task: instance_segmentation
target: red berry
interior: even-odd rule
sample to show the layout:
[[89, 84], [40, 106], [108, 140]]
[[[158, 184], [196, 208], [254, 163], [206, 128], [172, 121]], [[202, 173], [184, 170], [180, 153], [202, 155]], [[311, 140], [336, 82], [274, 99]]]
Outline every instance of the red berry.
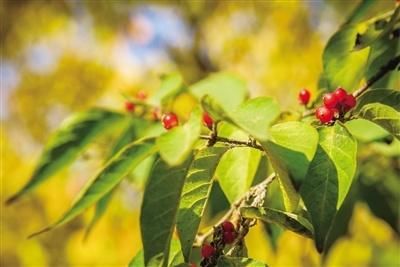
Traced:
[[334, 97], [335, 96], [338, 103], [342, 103], [347, 95], [347, 93], [342, 87], [338, 87], [333, 93]]
[[236, 238], [237, 237], [236, 232], [224, 232], [223, 235], [223, 240], [225, 244], [229, 244], [233, 243]]
[[164, 128], [168, 130], [179, 125], [179, 121], [177, 116], [176, 114], [171, 112], [172, 113], [167, 113], [163, 115], [161, 119], [163, 124]]
[[317, 107], [316, 114], [315, 112], [317, 118], [319, 119], [321, 123], [327, 123], [331, 121], [334, 117], [334, 112], [330, 109], [326, 107], [319, 107], [318, 109]]
[[211, 129], [214, 122], [213, 120], [207, 112], [204, 112], [203, 115], [203, 121], [204, 125], [208, 127], [210, 129]]
[[141, 100], [145, 100], [147, 98], [147, 94], [146, 92], [141, 90], [142, 91], [138, 91], [136, 94], [136, 98]]
[[323, 96], [323, 100], [325, 107], [330, 108], [335, 108], [337, 106], [338, 102], [336, 96], [332, 93], [328, 93]]
[[215, 251], [215, 248], [212, 246], [208, 244], [204, 244], [201, 249], [201, 254], [203, 258], [209, 258], [214, 255]]
[[125, 103], [125, 107], [126, 111], [131, 112], [133, 112], [135, 109], [135, 104], [129, 101], [126, 101]]
[[310, 94], [309, 90], [305, 89], [302, 89], [299, 93], [298, 98], [300, 103], [304, 105], [307, 105], [310, 99], [311, 94]]
[[356, 98], [351, 94], [350, 94], [346, 96], [343, 103], [344, 105], [345, 110], [347, 111], [351, 109], [356, 106]]
[[235, 230], [235, 228], [232, 222], [228, 221], [224, 221], [221, 225], [224, 232], [234, 232]]

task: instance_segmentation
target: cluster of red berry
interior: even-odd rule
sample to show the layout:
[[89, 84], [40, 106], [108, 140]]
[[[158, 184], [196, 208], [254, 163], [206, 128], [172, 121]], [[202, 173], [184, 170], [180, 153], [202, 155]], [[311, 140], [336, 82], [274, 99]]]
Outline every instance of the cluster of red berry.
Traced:
[[[323, 101], [324, 105], [317, 108], [315, 112], [315, 116], [319, 119], [321, 123], [329, 123], [344, 116], [344, 114], [353, 108], [356, 104], [356, 98], [352, 94], [348, 94], [343, 88], [339, 87], [333, 92], [325, 94], [323, 97]], [[302, 89], [299, 93], [298, 97], [301, 104], [306, 105], [308, 104], [311, 96], [310, 92], [306, 89]]]
[[319, 119], [321, 123], [329, 123], [333, 121], [342, 117], [346, 113], [350, 110], [355, 107], [356, 103], [356, 98], [352, 94], [348, 94], [343, 88], [339, 87], [334, 92], [325, 94], [323, 97], [323, 101], [324, 105], [316, 109], [315, 116]]
[[[220, 226], [222, 229], [222, 236], [223, 244], [232, 244], [235, 240], [237, 237], [237, 233], [234, 226], [232, 222], [228, 221], [224, 221]], [[204, 244], [201, 249], [201, 255], [204, 259], [208, 259], [216, 255], [217, 250], [212, 242], [211, 244], [210, 244]]]
[[[171, 112], [166, 113], [161, 116], [158, 108], [154, 108], [152, 112], [153, 118], [154, 120], [158, 120], [161, 119], [162, 124], [165, 129], [169, 130], [179, 125], [179, 121], [178, 117], [175, 113]], [[214, 122], [210, 115], [206, 112], [204, 112], [203, 115], [203, 124], [211, 130], [214, 123]], [[125, 104], [125, 108], [127, 112], [134, 112], [136, 108], [136, 106], [134, 102], [130, 101], [126, 101]], [[144, 101], [147, 97], [147, 93], [143, 91], [139, 91], [136, 95], [135, 98], [139, 100]]]

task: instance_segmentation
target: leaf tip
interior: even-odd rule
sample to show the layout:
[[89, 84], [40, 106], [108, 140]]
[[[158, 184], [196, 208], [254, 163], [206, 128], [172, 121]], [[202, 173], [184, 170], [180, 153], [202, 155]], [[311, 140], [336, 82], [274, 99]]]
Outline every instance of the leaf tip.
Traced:
[[47, 227], [41, 230], [31, 234], [26, 238], [29, 239], [30, 239], [36, 236], [49, 231], [54, 227], [49, 226], [51, 227]]

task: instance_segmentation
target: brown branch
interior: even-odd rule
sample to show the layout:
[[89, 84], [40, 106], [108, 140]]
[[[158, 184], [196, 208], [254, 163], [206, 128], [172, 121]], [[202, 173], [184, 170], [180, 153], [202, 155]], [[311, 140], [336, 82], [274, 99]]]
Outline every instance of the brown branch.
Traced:
[[[394, 70], [400, 63], [400, 55], [392, 59], [380, 68], [378, 72], [370, 78], [364, 86], [357, 90], [353, 92], [353, 96], [357, 98], [362, 94], [369, 88], [378, 81], [382, 78], [389, 72]], [[305, 117], [313, 115], [315, 113], [315, 109], [311, 109], [306, 111], [302, 114], [302, 117]]]
[[249, 141], [242, 141], [226, 138], [227, 137], [215, 136], [202, 135], [201, 134], [200, 139], [207, 140], [211, 141], [213, 144], [217, 142], [228, 144], [228, 145], [245, 146], [254, 148], [264, 152], [265, 151], [263, 147], [252, 140], [250, 138]]
[[267, 177], [264, 181], [252, 187], [247, 191], [245, 195], [236, 201], [231, 205], [231, 207], [217, 223], [206, 232], [202, 234], [197, 235], [196, 238], [195, 242], [192, 247], [201, 247], [204, 242], [207, 238], [213, 234], [214, 230], [214, 228], [221, 224], [225, 221], [230, 219], [236, 210], [237, 211], [246, 201], [247, 203], [248, 199], [259, 193], [264, 190], [265, 191], [268, 185], [276, 178], [276, 174], [272, 173], [271, 175]]

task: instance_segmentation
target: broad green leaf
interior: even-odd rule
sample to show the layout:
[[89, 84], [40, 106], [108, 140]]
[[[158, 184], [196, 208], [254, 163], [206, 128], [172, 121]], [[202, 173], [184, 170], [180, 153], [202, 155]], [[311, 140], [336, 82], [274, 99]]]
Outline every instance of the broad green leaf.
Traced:
[[236, 108], [246, 99], [248, 90], [246, 85], [244, 81], [236, 76], [229, 73], [222, 72], [218, 73], [212, 74], [206, 78], [194, 84], [189, 87], [190, 92], [196, 96], [200, 100], [206, 95], [210, 96], [221, 104], [222, 108], [227, 111], [232, 111]]
[[368, 104], [375, 103], [379, 103], [390, 106], [395, 109], [395, 110], [400, 111], [400, 91], [385, 89], [377, 89], [375, 90], [369, 90], [367, 91], [358, 99], [356, 109], [354, 110], [359, 111], [364, 106]]
[[261, 262], [253, 259], [248, 258], [234, 257], [225, 256], [221, 256], [218, 260], [217, 266], [220, 267], [267, 267], [267, 264]]
[[389, 135], [389, 133], [381, 127], [367, 120], [361, 119], [357, 119], [346, 122], [345, 125], [346, 127], [352, 135], [362, 142], [370, 142], [382, 139]]
[[172, 73], [162, 78], [161, 85], [159, 89], [148, 101], [154, 105], [159, 106], [163, 104], [181, 92], [183, 87], [183, 79], [180, 73]]
[[140, 250], [131, 261], [128, 266], [131, 267], [141, 267], [145, 266], [144, 261], [144, 255], [143, 250]]
[[342, 28], [331, 37], [323, 53], [323, 75], [329, 90], [332, 90], [339, 86], [342, 86], [348, 90], [354, 90], [359, 84], [365, 72], [367, 64], [370, 48], [366, 48], [358, 51], [352, 51], [355, 45], [358, 32], [357, 26], [353, 25], [347, 25]]
[[348, 18], [346, 22], [346, 24], [353, 24], [363, 21], [361, 20], [365, 20], [366, 16], [376, 2], [376, 0], [363, 0], [353, 11], [351, 15]]
[[224, 120], [236, 126], [249, 134], [255, 138], [261, 140], [265, 140], [269, 138], [269, 126], [279, 117], [279, 106], [272, 98], [266, 97], [260, 97], [248, 100], [233, 111], [229, 113], [223, 109], [222, 105], [211, 97], [207, 96], [202, 99], [202, 104], [205, 110], [210, 113], [213, 117]]
[[68, 222], [83, 212], [87, 208], [99, 200], [108, 193], [130, 172], [141, 162], [149, 156], [157, 152], [157, 149], [152, 138], [147, 140], [141, 140], [128, 145], [108, 162], [102, 170], [91, 180], [87, 183], [86, 187], [82, 189], [80, 194], [75, 201], [70, 209], [54, 224], [30, 236], [32, 237], [43, 232], [49, 231], [55, 227], [60, 226]]
[[241, 215], [246, 218], [255, 218], [269, 223], [273, 223], [277, 224], [286, 229], [307, 237], [312, 238], [313, 236], [313, 229], [311, 223], [305, 218], [299, 215], [274, 209], [263, 207], [242, 207], [240, 210]]
[[[112, 148], [111, 148], [108, 160], [124, 147], [126, 145], [132, 142], [136, 139], [137, 134], [137, 130], [136, 128], [142, 125], [139, 120], [132, 120], [129, 124], [127, 128], [116, 141]], [[102, 217], [107, 209], [109, 203], [115, 191], [116, 190], [112, 190], [100, 199], [96, 205], [95, 211], [93, 216], [86, 230], [85, 235], [85, 239], [87, 238], [94, 227], [97, 223]]]
[[300, 192], [305, 205], [310, 215], [314, 230], [314, 236], [317, 248], [321, 252], [324, 248], [326, 238], [336, 213], [342, 204], [349, 190], [355, 173], [357, 161], [356, 160], [357, 144], [355, 140], [343, 125], [337, 122], [333, 126], [321, 128], [319, 132], [320, 139], [316, 154], [310, 165], [308, 172], [301, 187]]
[[157, 160], [152, 170], [145, 189], [141, 209], [140, 221], [141, 227], [141, 233], [144, 252], [145, 262], [147, 264], [149, 260], [160, 253], [164, 253], [164, 261], [165, 265], [168, 261], [168, 257], [165, 257], [168, 253], [173, 232], [175, 228], [176, 215], [178, 210], [182, 188], [191, 162], [191, 156], [183, 164], [175, 167], [171, 167], [166, 163], [160, 159]]
[[214, 174], [221, 156], [229, 149], [225, 147], [212, 147], [202, 150], [197, 153], [188, 173], [183, 189], [177, 219], [177, 227], [179, 238], [181, 242], [182, 250], [185, 260], [189, 260], [192, 247], [203, 214], [208, 200], [213, 182]]
[[95, 108], [88, 111], [77, 113], [66, 119], [50, 140], [45, 147], [34, 172], [27, 184], [19, 191], [7, 200], [7, 205], [13, 202], [21, 196], [31, 191], [46, 180], [65, 167], [74, 161], [87, 146], [90, 143], [97, 137], [106, 133], [121, 123], [126, 121], [126, 117], [122, 114], [98, 108]]
[[215, 176], [218, 180], [221, 187], [228, 199], [230, 203], [234, 203], [237, 198], [242, 197], [251, 186], [257, 171], [262, 155], [261, 151], [246, 147], [237, 147], [226, 152], [222, 158], [217, 168]]
[[188, 156], [191, 153], [196, 142], [199, 138], [201, 130], [201, 113], [199, 109], [195, 109], [192, 113], [190, 118], [185, 125], [176, 127], [172, 129], [160, 136], [157, 140], [157, 145], [159, 148], [160, 154], [164, 161], [165, 161], [172, 166], [180, 165]]
[[319, 137], [317, 131], [311, 126], [305, 123], [292, 121], [278, 124], [271, 127], [270, 131], [272, 140], [262, 143], [263, 147], [265, 148], [275, 171], [278, 175], [280, 184], [283, 194], [286, 211], [295, 211], [298, 205], [299, 197], [295, 189], [295, 187], [299, 188], [307, 173], [310, 163], [312, 160], [316, 151]]
[[172, 239], [169, 253], [169, 257], [168, 266], [173, 267], [182, 266], [186, 266], [188, 265], [184, 265], [184, 259], [181, 248], [180, 241], [176, 239]]
[[358, 114], [359, 117], [366, 119], [384, 128], [396, 138], [400, 140], [400, 113], [393, 108], [389, 106], [383, 104], [377, 103], [367, 104], [367, 105], [363, 106]]

